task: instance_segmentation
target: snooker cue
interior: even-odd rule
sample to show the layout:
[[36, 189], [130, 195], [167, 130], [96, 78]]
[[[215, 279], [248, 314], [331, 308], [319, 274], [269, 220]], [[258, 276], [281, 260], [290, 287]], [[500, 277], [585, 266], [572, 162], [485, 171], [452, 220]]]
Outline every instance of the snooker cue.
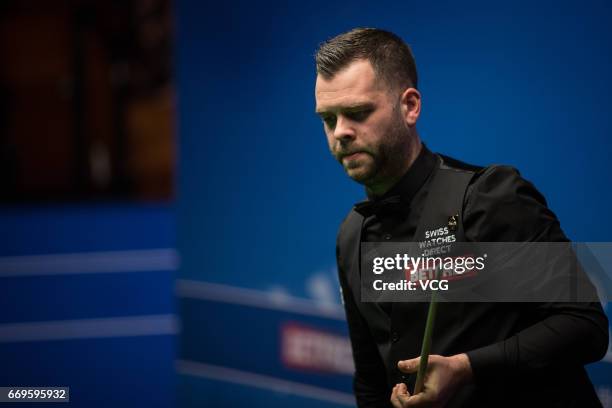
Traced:
[[428, 358], [430, 353], [430, 349], [437, 306], [437, 302], [435, 298], [437, 292], [433, 291], [430, 302], [428, 312], [421, 352], [420, 360], [414, 392], [415, 395], [421, 392], [423, 388], [424, 379], [428, 363]]

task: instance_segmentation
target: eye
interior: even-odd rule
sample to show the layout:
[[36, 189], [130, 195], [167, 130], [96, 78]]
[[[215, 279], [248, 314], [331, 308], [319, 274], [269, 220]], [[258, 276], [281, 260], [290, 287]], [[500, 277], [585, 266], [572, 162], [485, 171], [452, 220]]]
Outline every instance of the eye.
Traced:
[[336, 116], [332, 115], [327, 115], [322, 117], [322, 120], [326, 126], [330, 129], [334, 129], [336, 125]]
[[360, 122], [363, 121], [368, 118], [372, 111], [369, 109], [364, 109], [366, 110], [362, 110], [346, 113], [346, 116], [350, 119], [354, 121]]

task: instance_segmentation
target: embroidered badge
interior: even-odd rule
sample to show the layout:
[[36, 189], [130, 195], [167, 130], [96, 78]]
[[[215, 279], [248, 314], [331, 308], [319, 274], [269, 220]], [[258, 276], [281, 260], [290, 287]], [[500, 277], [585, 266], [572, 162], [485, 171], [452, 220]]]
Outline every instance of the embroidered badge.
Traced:
[[456, 215], [449, 216], [448, 221], [448, 227], [449, 231], [454, 232], [455, 232], [457, 228], [459, 215], [458, 214], [454, 214]]

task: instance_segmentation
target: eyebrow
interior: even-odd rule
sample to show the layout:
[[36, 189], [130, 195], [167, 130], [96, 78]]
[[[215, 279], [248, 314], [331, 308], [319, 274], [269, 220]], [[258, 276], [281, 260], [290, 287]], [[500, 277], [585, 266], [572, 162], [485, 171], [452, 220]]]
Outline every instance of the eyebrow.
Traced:
[[316, 110], [315, 113], [320, 116], [335, 112], [352, 112], [364, 110], [371, 109], [375, 107], [374, 103], [368, 102], [363, 103], [359, 103], [351, 105], [347, 105], [335, 107], [331, 107], [327, 109], [323, 110]]

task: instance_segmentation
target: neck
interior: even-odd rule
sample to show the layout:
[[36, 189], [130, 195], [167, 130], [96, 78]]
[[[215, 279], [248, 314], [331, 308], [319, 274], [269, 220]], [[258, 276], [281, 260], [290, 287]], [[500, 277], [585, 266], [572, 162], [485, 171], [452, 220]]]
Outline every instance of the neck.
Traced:
[[366, 184], [366, 192], [368, 196], [378, 197], [383, 195], [393, 187], [406, 173], [410, 169], [422, 150], [422, 144], [417, 134], [413, 142], [409, 145], [406, 159], [399, 161], [397, 169], [379, 180], [370, 184]]

